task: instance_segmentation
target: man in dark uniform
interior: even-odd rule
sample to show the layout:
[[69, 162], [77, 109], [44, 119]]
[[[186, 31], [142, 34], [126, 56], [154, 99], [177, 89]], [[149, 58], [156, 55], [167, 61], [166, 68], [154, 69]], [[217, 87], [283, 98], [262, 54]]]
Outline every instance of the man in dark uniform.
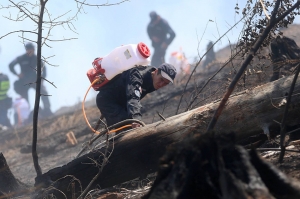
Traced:
[[[101, 113], [105, 117], [108, 126], [110, 126], [126, 119], [134, 119], [141, 120], [142, 115], [141, 112], [141, 105], [140, 101], [145, 95], [165, 86], [174, 81], [176, 74], [176, 70], [174, 66], [170, 64], [165, 63], [156, 68], [151, 66], [138, 66], [123, 72], [115, 77], [102, 87], [98, 89], [99, 92], [97, 96], [96, 101], [98, 107]], [[136, 123], [133, 123], [133, 128], [140, 126]]]
[[0, 125], [6, 126], [7, 127], [11, 127], [11, 125], [10, 120], [9, 120], [7, 115], [8, 109], [10, 109], [12, 106], [12, 98], [8, 97], [7, 94], [8, 89], [9, 91], [10, 85], [10, 84], [8, 76], [0, 72]]
[[153, 11], [150, 14], [151, 21], [148, 25], [147, 30], [148, 35], [152, 42], [152, 45], [154, 49], [154, 52], [152, 58], [151, 65], [157, 67], [161, 65], [161, 64], [165, 62], [165, 59], [164, 59], [167, 47], [168, 47], [175, 37], [175, 33], [169, 25], [167, 21], [160, 17], [157, 13]]
[[[15, 59], [9, 64], [10, 71], [14, 74], [20, 78], [18, 80], [14, 82], [14, 90], [20, 95], [28, 101], [28, 92], [29, 88], [36, 88], [36, 75], [37, 57], [34, 53], [35, 49], [33, 44], [32, 43], [28, 43], [25, 45], [26, 53], [20, 56], [19, 56]], [[44, 106], [44, 110], [43, 111], [44, 116], [49, 116], [53, 114], [50, 108], [50, 105], [49, 98], [45, 96], [41, 96], [42, 101]], [[46, 69], [43, 62], [42, 63], [42, 77], [46, 78]], [[46, 95], [47, 95], [47, 92], [45, 87], [42, 83], [41, 88], [41, 94]], [[20, 66], [20, 74], [17, 74], [17, 73], [14, 68], [18, 63]]]

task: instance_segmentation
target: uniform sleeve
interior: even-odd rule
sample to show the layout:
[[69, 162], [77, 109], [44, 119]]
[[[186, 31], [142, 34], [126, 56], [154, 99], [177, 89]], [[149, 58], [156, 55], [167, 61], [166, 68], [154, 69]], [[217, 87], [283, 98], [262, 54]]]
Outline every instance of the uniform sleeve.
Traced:
[[9, 68], [12, 73], [16, 75], [17, 75], [16, 70], [15, 72], [14, 66], [19, 63], [19, 57], [18, 57], [12, 61], [9, 65]]
[[168, 45], [172, 42], [176, 35], [175, 34], [175, 33], [168, 23], [168, 22], [165, 21], [165, 27], [166, 31], [169, 35], [169, 37], [167, 37], [166, 41], [165, 41]]
[[141, 120], [142, 116], [141, 111], [142, 106], [140, 102], [141, 93], [142, 91], [141, 86], [143, 82], [142, 77], [140, 73], [137, 69], [133, 69], [129, 71], [129, 72], [126, 79], [127, 81], [126, 91], [127, 101], [127, 110], [129, 118], [131, 118]]

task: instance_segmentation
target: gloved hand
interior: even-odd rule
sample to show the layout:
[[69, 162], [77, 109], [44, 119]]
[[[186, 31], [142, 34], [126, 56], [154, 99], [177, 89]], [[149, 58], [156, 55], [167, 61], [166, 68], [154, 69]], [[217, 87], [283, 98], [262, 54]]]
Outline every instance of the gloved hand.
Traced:
[[138, 123], [134, 122], [132, 124], [132, 128], [137, 128], [142, 126]]

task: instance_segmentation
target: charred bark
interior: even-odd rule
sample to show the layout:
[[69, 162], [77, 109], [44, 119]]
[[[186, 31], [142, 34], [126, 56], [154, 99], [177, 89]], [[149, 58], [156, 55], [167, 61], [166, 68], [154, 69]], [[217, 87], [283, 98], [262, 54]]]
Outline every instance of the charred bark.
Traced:
[[10, 198], [13, 196], [17, 196], [21, 194], [22, 193], [26, 192], [27, 187], [17, 179], [15, 178], [10, 169], [7, 163], [5, 158], [1, 152], [0, 155], [0, 198]]
[[[99, 177], [94, 183], [91, 189], [99, 186], [102, 188], [110, 187], [157, 171], [159, 167], [159, 158], [163, 156], [167, 147], [173, 143], [182, 141], [184, 138], [194, 134], [202, 135], [206, 130], [208, 124], [219, 102], [217, 101], [187, 112], [168, 118], [164, 121], [148, 125], [145, 127], [136, 129], [129, 132], [111, 144], [111, 149], [114, 148], [108, 164]], [[280, 121], [284, 111], [284, 100], [289, 89], [293, 77], [287, 77], [234, 95], [229, 100], [215, 128], [215, 135], [231, 132], [235, 132], [237, 141], [250, 136], [264, 132], [268, 133], [274, 127], [280, 127], [276, 121]], [[98, 172], [98, 168], [103, 161], [101, 150], [96, 150], [74, 160], [68, 164], [58, 168], [53, 169], [36, 178], [36, 186], [41, 186], [46, 187], [52, 184], [52, 186], [68, 195], [74, 192], [79, 194], [88, 184]], [[300, 95], [294, 95], [291, 102], [287, 124], [292, 125], [298, 124], [300, 120]], [[300, 80], [298, 80], [295, 88], [294, 93], [299, 93], [300, 89]], [[75, 182], [76, 185], [73, 190], [69, 188], [71, 182]]]
[[254, 150], [249, 152], [242, 147], [235, 144], [233, 134], [226, 135], [216, 137], [210, 134], [202, 136], [195, 136], [184, 143], [177, 144], [170, 149], [162, 159], [157, 177], [150, 191], [143, 199], [159, 199], [163, 198], [174, 199], [197, 198], [208, 198], [212, 199], [229, 198], [237, 198], [242, 199], [251, 198], [256, 199], [293, 198], [295, 199], [300, 197], [300, 188], [296, 181], [293, 181], [280, 171], [270, 164], [261, 159]]

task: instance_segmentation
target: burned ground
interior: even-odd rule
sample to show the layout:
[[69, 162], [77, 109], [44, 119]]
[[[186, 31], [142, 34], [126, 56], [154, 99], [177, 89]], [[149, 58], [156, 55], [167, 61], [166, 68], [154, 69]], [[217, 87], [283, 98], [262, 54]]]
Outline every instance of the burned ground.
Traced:
[[[63, 114], [58, 114], [50, 118], [39, 121], [38, 142], [38, 148], [39, 162], [42, 169], [43, 173], [53, 168], [61, 166], [69, 162], [74, 159], [82, 148], [82, 145], [92, 137], [92, 133], [85, 123], [81, 109], [81, 104], [79, 104]], [[174, 86], [170, 85], [156, 92], [150, 94], [142, 101], [143, 107], [143, 121], [148, 124], [161, 120], [157, 113], [158, 112], [166, 118], [175, 115], [179, 101], [182, 96], [182, 102], [178, 112], [180, 113], [186, 110], [191, 101], [194, 97], [216, 70], [220, 68], [230, 54], [230, 50], [225, 48], [216, 53], [217, 61], [205, 70], [201, 69], [201, 65], [191, 79], [191, 83], [187, 86], [185, 94], [182, 95], [188, 75], [183, 76], [178, 79]], [[30, 143], [31, 144], [32, 126], [26, 126], [21, 128], [11, 129], [1, 132], [1, 140], [0, 151], [4, 154], [9, 166], [16, 178], [29, 185], [34, 185], [36, 173], [33, 166]], [[236, 62], [228, 66], [210, 82], [206, 86], [196, 99], [191, 108], [198, 107], [208, 103], [219, 99], [223, 94], [234, 75], [236, 70], [234, 64], [238, 65], [239, 61], [237, 58]], [[290, 177], [300, 181], [300, 169], [299, 153], [287, 151], [283, 163], [278, 163], [279, 151], [259, 152], [265, 159], [273, 164]], [[236, 88], [235, 92], [246, 90], [265, 83], [269, 81], [272, 72], [272, 68], [267, 60], [264, 68], [259, 68], [253, 63], [239, 82]], [[99, 110], [94, 105], [86, 107], [86, 113], [91, 123], [94, 125], [100, 116]], [[293, 25], [286, 31], [286, 35], [294, 39], [300, 45], [300, 39], [295, 30], [300, 28], [298, 25]], [[72, 131], [79, 142], [75, 145], [68, 143], [66, 134]], [[272, 144], [272, 148], [278, 148], [278, 138], [268, 142]], [[295, 143], [288, 148], [297, 150], [299, 145]], [[285, 74], [290, 74], [290, 71], [285, 71]], [[266, 50], [266, 56], [269, 51]]]

